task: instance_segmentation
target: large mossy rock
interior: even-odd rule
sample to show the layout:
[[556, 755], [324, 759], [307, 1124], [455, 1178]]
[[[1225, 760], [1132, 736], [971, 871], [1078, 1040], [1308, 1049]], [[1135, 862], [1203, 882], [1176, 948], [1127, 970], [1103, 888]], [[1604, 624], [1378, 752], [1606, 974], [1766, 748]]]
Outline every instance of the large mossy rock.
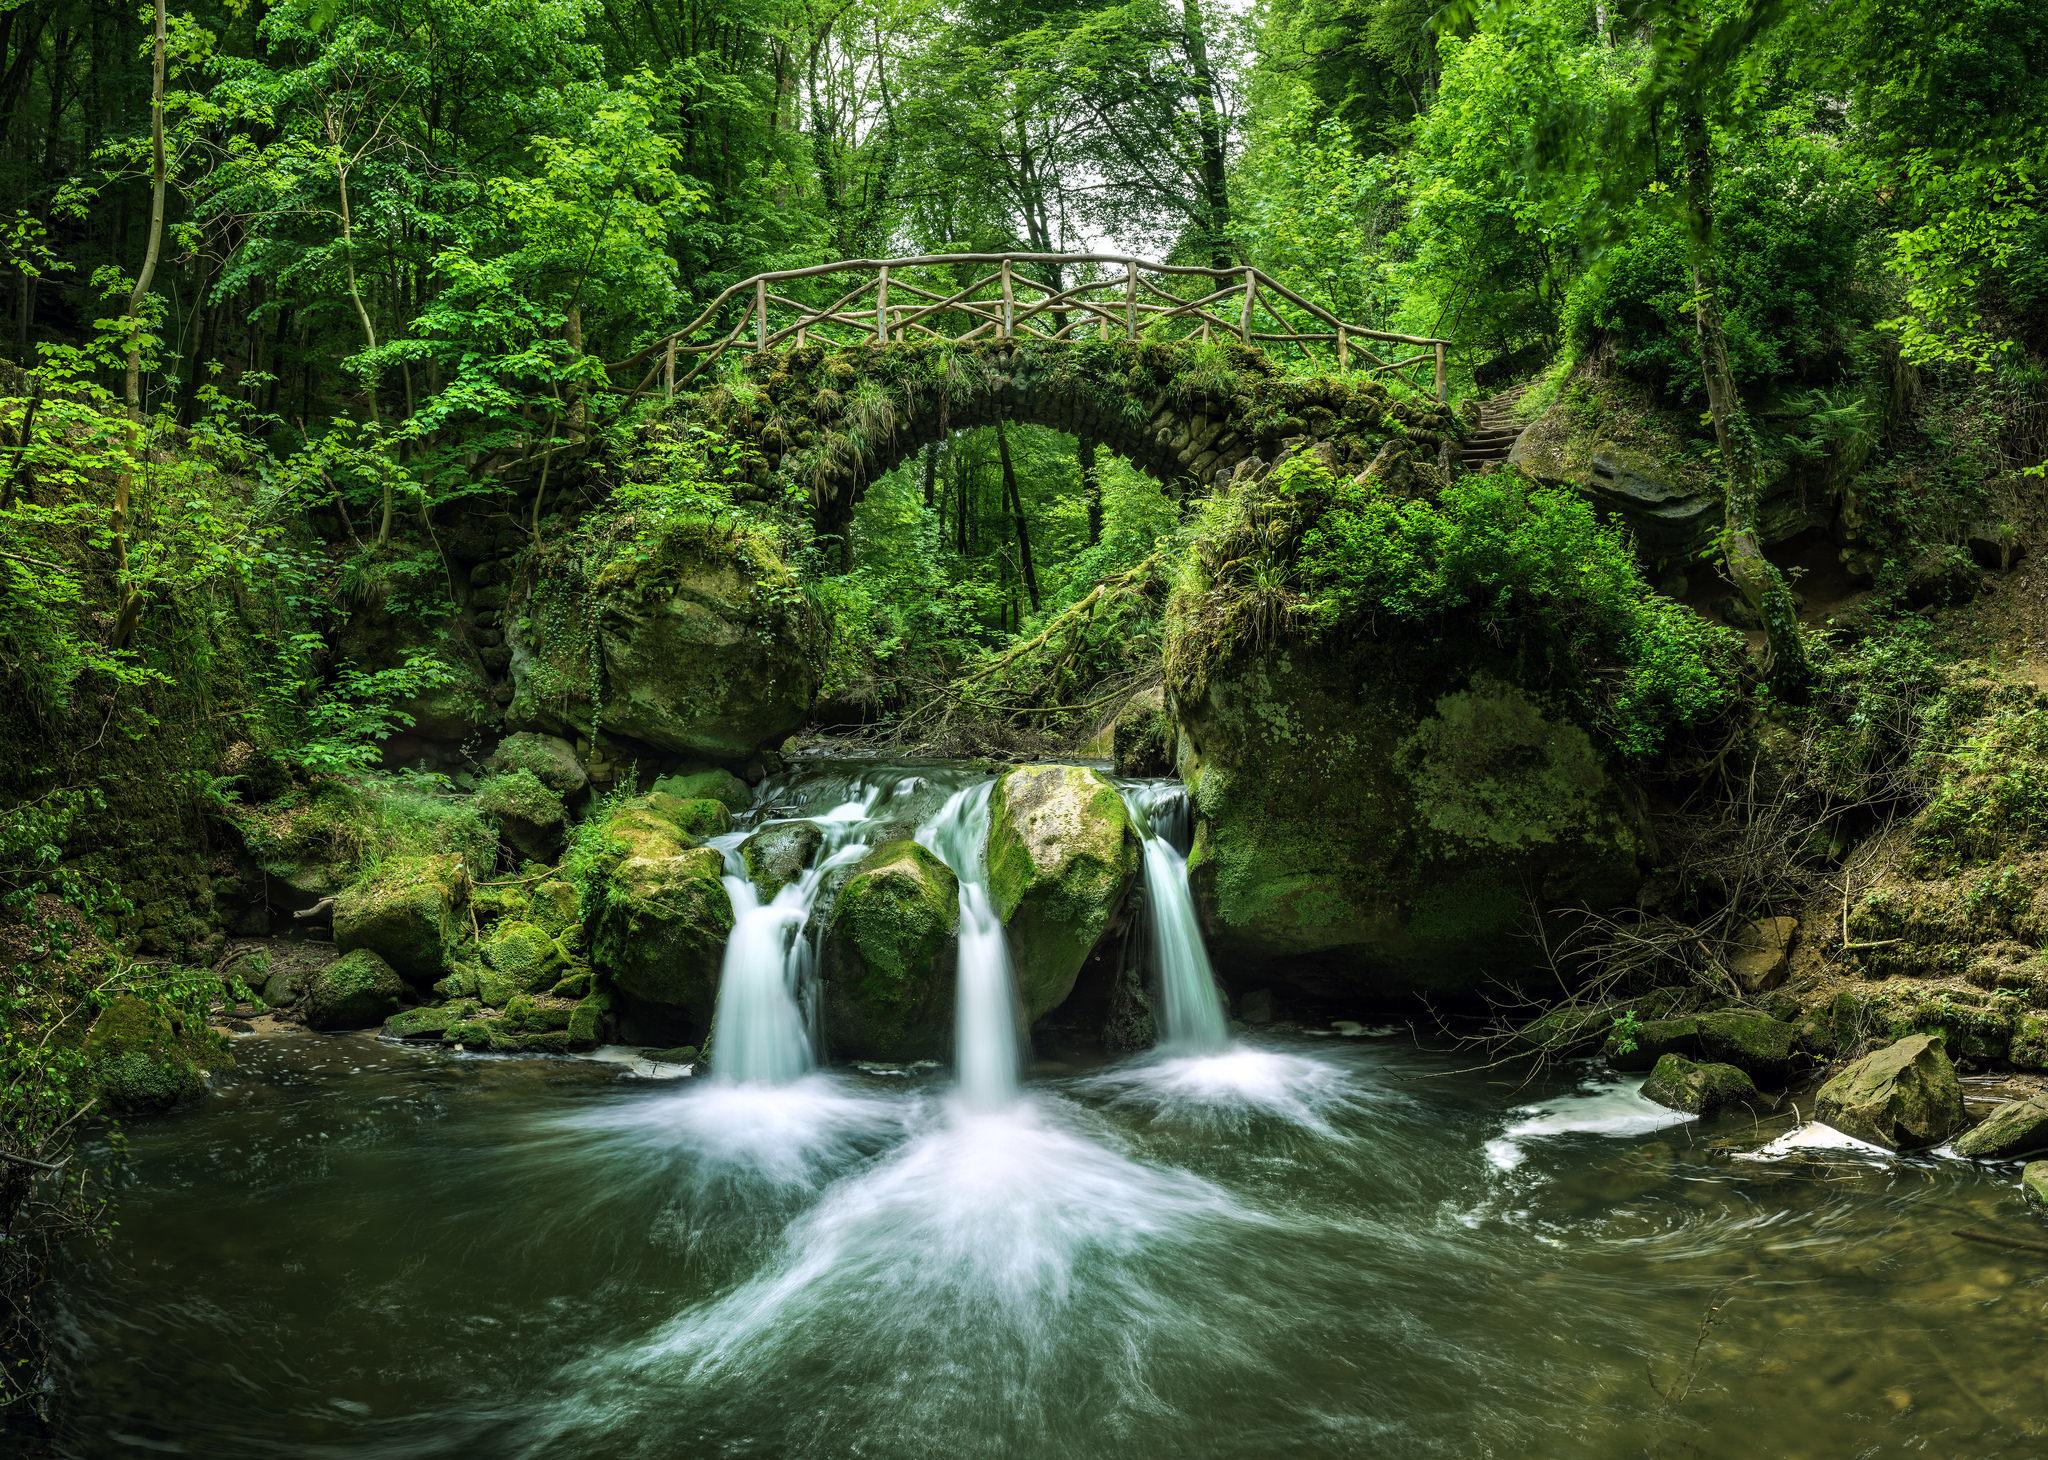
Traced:
[[1753, 1097], [1757, 1091], [1749, 1075], [1730, 1064], [1696, 1062], [1678, 1054], [1666, 1054], [1659, 1059], [1640, 1092], [1645, 1098], [1672, 1109], [1700, 1115], [1712, 1115], [1727, 1105]]
[[212, 1051], [183, 1028], [181, 1018], [158, 1004], [130, 995], [114, 997], [99, 1014], [85, 1040], [83, 1054], [99, 1099], [115, 1110], [132, 1114], [168, 1110], [195, 1099], [204, 1092], [206, 1080], [199, 1055], [208, 1054], [208, 1063], [230, 1063], [224, 1046]]
[[381, 864], [368, 879], [337, 894], [334, 911], [335, 946], [344, 953], [368, 949], [413, 984], [426, 988], [446, 973], [450, 958], [458, 947], [465, 927], [458, 918], [470, 899], [471, 875], [460, 855], [393, 858]]
[[651, 790], [685, 800], [708, 799], [722, 803], [731, 813], [744, 812], [752, 803], [752, 793], [745, 782], [731, 772], [722, 768], [700, 768], [672, 773], [655, 780]]
[[770, 900], [784, 887], [798, 880], [809, 867], [823, 841], [823, 829], [810, 820], [775, 823], [755, 832], [739, 845], [739, 853], [757, 893], [763, 901]]
[[991, 900], [1006, 929], [1017, 982], [1028, 1022], [1033, 1021], [1066, 1000], [1083, 965], [1117, 916], [1139, 874], [1142, 852], [1127, 810], [1117, 791], [1098, 772], [1078, 766], [1021, 766], [1002, 775], [993, 789], [987, 851]]
[[1957, 1074], [1938, 1036], [1915, 1033], [1852, 1063], [1820, 1087], [1815, 1117], [1846, 1134], [1893, 1149], [1932, 1145], [1959, 1128], [1964, 1120], [1962, 1093]]
[[310, 978], [305, 1001], [305, 1021], [311, 1029], [330, 1031], [365, 1029], [379, 1026], [398, 1010], [407, 987], [389, 963], [369, 949], [358, 949], [325, 966]]
[[864, 859], [838, 894], [826, 928], [823, 952], [824, 1023], [827, 1045], [836, 1056], [890, 1061], [943, 1056], [950, 1044], [958, 914], [958, 884], [955, 875], [926, 848], [904, 838], [884, 845]]
[[1790, 1073], [1798, 1052], [1798, 1026], [1758, 1013], [1735, 1010], [1642, 1021], [1626, 1028], [1617, 1026], [1606, 1040], [1605, 1051], [1609, 1064], [1620, 1070], [1649, 1070], [1668, 1054], [1732, 1065], [1755, 1077], [1777, 1081]]
[[823, 615], [765, 543], [751, 534], [680, 523], [647, 550], [625, 553], [589, 572], [568, 565], [544, 573], [529, 595], [508, 615], [515, 695], [505, 718], [514, 727], [589, 734], [597, 722], [607, 735], [706, 760], [736, 763], [780, 742], [806, 721], [822, 681], [828, 641]]
[[734, 916], [722, 882], [723, 858], [717, 850], [700, 846], [666, 813], [683, 804], [663, 795], [629, 801], [609, 816], [599, 831], [599, 883], [586, 909], [590, 962], [616, 989], [643, 1004], [678, 1013], [694, 1024], [707, 1027], [714, 1009], [720, 965]]
[[587, 772], [568, 741], [556, 736], [526, 732], [519, 732], [506, 737], [495, 749], [485, 765], [493, 773], [508, 774], [520, 771], [528, 772], [560, 797], [571, 797], [582, 791], [588, 782]]
[[1528, 936], [1532, 909], [1617, 906], [1633, 899], [1650, 843], [1634, 801], [1582, 728], [1468, 644], [1432, 646], [1391, 639], [1315, 655], [1291, 648], [1236, 652], [1208, 674], [1199, 699], [1176, 699], [1174, 713], [1197, 825], [1189, 878], [1219, 966], [1235, 978], [1293, 983], [1316, 996], [1353, 998], [1441, 991], [1463, 994], [1540, 967], [1539, 945]]
[[566, 823], [566, 809], [560, 796], [531, 771], [522, 769], [489, 776], [476, 793], [476, 807], [524, 858], [543, 863], [551, 861], [562, 847]]
[[1983, 1121], [1966, 1132], [1953, 1143], [1957, 1155], [1979, 1159], [2007, 1159], [2034, 1154], [2048, 1149], [2048, 1095], [2036, 1095], [2025, 1100], [2015, 1101], [2000, 1107]]

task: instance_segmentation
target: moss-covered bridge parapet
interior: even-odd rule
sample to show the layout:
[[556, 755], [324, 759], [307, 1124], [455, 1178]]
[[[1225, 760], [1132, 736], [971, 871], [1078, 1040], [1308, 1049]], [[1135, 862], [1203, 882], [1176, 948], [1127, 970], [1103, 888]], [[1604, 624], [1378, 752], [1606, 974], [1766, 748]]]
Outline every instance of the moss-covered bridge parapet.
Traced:
[[954, 430], [1008, 421], [1043, 425], [1091, 440], [1172, 486], [1218, 484], [1248, 463], [1269, 463], [1288, 446], [1319, 446], [1336, 469], [1363, 470], [1391, 443], [1431, 457], [1457, 430], [1453, 412], [1433, 400], [1401, 397], [1379, 380], [1341, 374], [1303, 376], [1286, 373], [1257, 348], [1232, 343], [1014, 340], [915, 341], [843, 346], [809, 345], [751, 353], [735, 376], [689, 400], [684, 408], [759, 452], [769, 474], [809, 495], [823, 527], [843, 523], [869, 484]]

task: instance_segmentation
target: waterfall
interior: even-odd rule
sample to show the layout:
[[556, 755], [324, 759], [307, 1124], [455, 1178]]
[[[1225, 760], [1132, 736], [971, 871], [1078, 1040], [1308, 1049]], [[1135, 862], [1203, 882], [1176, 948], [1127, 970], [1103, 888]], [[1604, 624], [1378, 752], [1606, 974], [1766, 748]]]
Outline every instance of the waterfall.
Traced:
[[1184, 788], [1172, 783], [1158, 782], [1124, 787], [1123, 798], [1141, 838], [1145, 871], [1145, 899], [1152, 947], [1158, 966], [1164, 1049], [1171, 1054], [1194, 1055], [1217, 1053], [1229, 1044], [1226, 1017], [1200, 931], [1187, 880], [1186, 849], [1191, 841], [1191, 811]]
[[994, 782], [987, 781], [953, 794], [935, 817], [919, 828], [915, 838], [950, 868], [958, 879], [959, 910], [955, 1042], [957, 1080], [964, 1100], [975, 1108], [993, 1109], [1012, 1102], [1019, 1093], [1020, 1037], [1015, 1010], [1016, 997], [1005, 932], [993, 909], [984, 862]]
[[865, 856], [870, 847], [858, 836], [877, 796], [875, 791], [856, 782], [850, 799], [814, 820], [825, 835], [809, 869], [764, 904], [737, 850], [744, 833], [722, 838], [726, 869], [722, 879], [734, 912], [734, 925], [724, 950], [714, 1020], [716, 1043], [713, 1078], [724, 1083], [781, 1085], [799, 1079], [815, 1066], [815, 1017], [804, 1009], [815, 981], [816, 941], [810, 918], [830, 871]]

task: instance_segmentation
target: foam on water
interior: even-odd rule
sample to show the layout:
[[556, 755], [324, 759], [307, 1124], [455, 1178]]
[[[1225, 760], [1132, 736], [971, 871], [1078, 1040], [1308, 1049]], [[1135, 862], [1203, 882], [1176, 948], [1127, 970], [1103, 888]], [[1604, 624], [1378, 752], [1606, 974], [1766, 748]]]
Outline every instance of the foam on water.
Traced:
[[1158, 1119], [1239, 1127], [1255, 1119], [1275, 1120], [1335, 1138], [1331, 1116], [1364, 1103], [1361, 1091], [1345, 1061], [1237, 1043], [1215, 1053], [1189, 1055], [1165, 1053], [1123, 1062], [1079, 1082], [1081, 1092], [1106, 1095], [1112, 1108], [1145, 1112]]
[[1586, 1079], [1574, 1093], [1515, 1109], [1507, 1129], [1484, 1145], [1490, 1161], [1501, 1170], [1513, 1170], [1524, 1161], [1532, 1142], [1576, 1134], [1615, 1136], [1639, 1135], [1695, 1119], [1692, 1115], [1662, 1106], [1640, 1095], [1643, 1078], [1601, 1074]]

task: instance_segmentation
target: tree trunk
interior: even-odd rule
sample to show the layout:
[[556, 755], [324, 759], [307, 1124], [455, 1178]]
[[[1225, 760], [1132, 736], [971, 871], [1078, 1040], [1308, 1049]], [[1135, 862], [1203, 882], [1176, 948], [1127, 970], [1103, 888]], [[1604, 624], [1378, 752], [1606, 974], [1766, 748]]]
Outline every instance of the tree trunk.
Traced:
[[1095, 443], [1084, 435], [1079, 440], [1078, 454], [1082, 487], [1087, 509], [1088, 543], [1090, 547], [1098, 545], [1101, 539], [1104, 515], [1101, 485]]
[[1189, 67], [1189, 77], [1197, 114], [1197, 138], [1206, 240], [1213, 267], [1226, 268], [1236, 261], [1232, 234], [1233, 222], [1228, 188], [1227, 153], [1222, 116], [1216, 101], [1216, 82], [1207, 49], [1206, 23], [1199, 0], [1182, 0], [1182, 15]]
[[1761, 451], [1732, 377], [1719, 296], [1719, 274], [1714, 235], [1715, 165], [1706, 121], [1696, 106], [1684, 116], [1687, 220], [1691, 246], [1697, 347], [1724, 478], [1724, 557], [1731, 580], [1764, 625], [1769, 653], [1768, 675], [1782, 693], [1802, 691], [1808, 679], [1808, 668], [1789, 585], [1764, 554], [1755, 528], [1763, 474]]
[[1026, 521], [1003, 422], [999, 417], [995, 426], [1004, 485], [1012, 513], [1018, 547], [1021, 574], [1033, 612], [1040, 609], [1040, 596], [1032, 558]]
[[128, 420], [129, 460], [117, 478], [111, 525], [116, 559], [119, 605], [111, 640], [115, 648], [126, 646], [140, 618], [142, 597], [128, 580], [128, 530], [135, 468], [145, 450], [141, 385], [141, 311], [149, 295], [161, 251], [167, 182], [167, 167], [164, 131], [164, 100], [167, 36], [165, 0], [155, 0], [154, 15], [151, 109], [152, 145], [152, 204], [144, 261], [126, 311], [129, 330], [125, 391]]
[[927, 511], [933, 510], [937, 504], [936, 497], [936, 473], [938, 453], [938, 447], [936, 441], [925, 445], [922, 452], [922, 490], [924, 505]]

